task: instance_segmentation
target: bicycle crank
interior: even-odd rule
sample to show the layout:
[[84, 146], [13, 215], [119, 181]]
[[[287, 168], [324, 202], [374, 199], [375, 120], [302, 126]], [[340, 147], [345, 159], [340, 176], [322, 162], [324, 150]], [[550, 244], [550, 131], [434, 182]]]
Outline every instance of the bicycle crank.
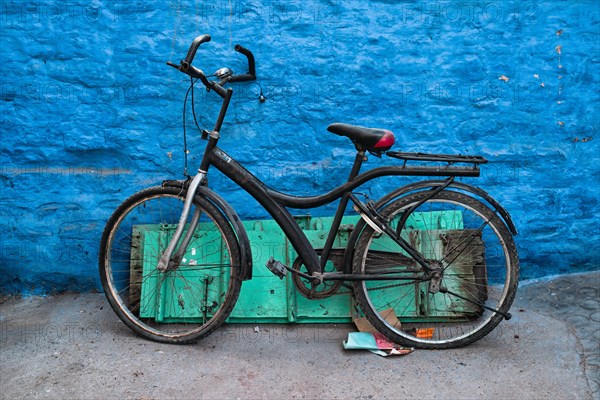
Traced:
[[[292, 266], [292, 279], [296, 288], [301, 295], [309, 299], [320, 299], [329, 297], [337, 293], [340, 288], [343, 284], [343, 281], [338, 281], [326, 280], [315, 278], [310, 278], [305, 274], [308, 272], [306, 269], [302, 270], [304, 266], [301, 259], [297, 257]], [[343, 259], [343, 250], [337, 253], [335, 249], [330, 252], [329, 260], [326, 265], [324, 273], [331, 272], [336, 272]], [[316, 251], [320, 254], [320, 248]]]

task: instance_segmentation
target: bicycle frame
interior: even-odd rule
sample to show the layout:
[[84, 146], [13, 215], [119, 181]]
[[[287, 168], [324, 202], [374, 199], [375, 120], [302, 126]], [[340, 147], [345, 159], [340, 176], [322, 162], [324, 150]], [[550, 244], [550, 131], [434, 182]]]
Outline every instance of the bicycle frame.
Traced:
[[[347, 182], [322, 195], [312, 196], [295, 196], [283, 193], [270, 188], [217, 146], [219, 135], [217, 129], [211, 133], [202, 162], [206, 169], [201, 168], [189, 186], [183, 211], [177, 230], [157, 266], [158, 270], [167, 270], [170, 259], [172, 263], [178, 263], [188, 245], [200, 215], [196, 212], [192, 218], [191, 225], [175, 256], [171, 259], [172, 254], [182, 235], [184, 225], [189, 215], [193, 198], [199, 186], [206, 176], [209, 166], [213, 166], [257, 200], [261, 205], [274, 219], [288, 238], [311, 275], [322, 273], [325, 266], [344, 213], [350, 200], [354, 202], [357, 209], [367, 223], [377, 229], [372, 220], [376, 217], [350, 192], [356, 188], [371, 180], [384, 176], [451, 176], [475, 176], [479, 176], [479, 170], [467, 167], [428, 167], [386, 166], [373, 169], [359, 175], [360, 168], [365, 158], [365, 150], [359, 148]], [[296, 221], [286, 207], [309, 209], [325, 205], [341, 198], [331, 228], [322, 251], [320, 258]], [[427, 271], [429, 268], [426, 260], [407, 242], [393, 232], [385, 232], [393, 239]], [[398, 277], [388, 276], [369, 279], [398, 279]]]
[[[189, 185], [183, 211], [176, 231], [156, 268], [163, 271], [177, 264], [183, 256], [198, 222], [200, 216], [197, 210], [193, 216], [187, 233], [180, 244], [177, 252], [173, 255], [175, 249], [182, 236], [195, 194], [204, 179], [211, 164], [254, 198], [273, 218], [290, 241], [293, 247], [306, 267], [310, 275], [322, 274], [349, 200], [353, 202], [356, 210], [368, 224], [377, 230], [384, 231], [406, 251], [426, 271], [431, 271], [427, 260], [407, 242], [381, 223], [376, 222], [377, 216], [363, 203], [352, 194], [352, 190], [371, 180], [385, 176], [444, 176], [449, 177], [446, 181], [450, 184], [455, 176], [479, 177], [479, 169], [470, 167], [444, 166], [388, 166], [380, 167], [358, 174], [365, 157], [365, 149], [357, 146], [357, 154], [347, 182], [326, 193], [315, 196], [296, 196], [283, 193], [270, 188], [217, 146], [222, 125], [233, 91], [228, 87], [221, 95], [223, 102], [214, 129], [210, 134], [198, 173]], [[341, 198], [320, 258], [296, 221], [286, 208], [310, 209], [328, 204]], [[361, 279], [400, 279], [396, 276], [382, 276], [376, 277], [343, 275], [331, 278], [352, 280]]]

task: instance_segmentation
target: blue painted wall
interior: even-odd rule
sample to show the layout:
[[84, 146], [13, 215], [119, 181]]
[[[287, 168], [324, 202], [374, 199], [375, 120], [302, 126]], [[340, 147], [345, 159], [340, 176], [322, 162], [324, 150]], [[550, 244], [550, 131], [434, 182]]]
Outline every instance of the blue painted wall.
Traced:
[[[257, 84], [240, 84], [223, 130], [222, 147], [277, 189], [300, 194], [322, 192], [341, 182], [354, 154], [348, 140], [326, 133], [327, 124], [337, 121], [390, 128], [397, 134], [397, 150], [482, 154], [491, 160], [477, 181], [511, 211], [521, 234], [517, 237], [524, 278], [599, 268], [598, 240], [600, 72], [599, 1], [437, 1], [242, 1], [216, 2], [152, 1], [6, 1], [1, 2], [1, 50], [0, 291], [11, 293], [43, 293], [66, 290], [83, 291], [98, 289], [97, 250], [103, 224], [120, 201], [137, 190], [182, 173], [181, 103], [187, 81], [163, 62], [182, 58], [194, 36], [209, 32], [214, 38], [198, 54], [199, 66], [209, 72], [225, 65], [244, 73], [245, 60], [231, 49], [238, 41], [255, 52], [259, 80], [268, 101], [260, 105]], [[210, 181], [237, 208], [243, 218], [266, 217], [256, 204], [215, 174]], [[203, 93], [199, 109], [208, 126], [217, 110], [218, 100]], [[369, 188], [374, 197], [405, 181], [389, 179]], [[204, 144], [193, 134], [190, 140], [192, 165], [196, 164]], [[313, 215], [332, 215], [333, 207], [325, 207]], [[371, 157], [371, 167], [385, 162]]]

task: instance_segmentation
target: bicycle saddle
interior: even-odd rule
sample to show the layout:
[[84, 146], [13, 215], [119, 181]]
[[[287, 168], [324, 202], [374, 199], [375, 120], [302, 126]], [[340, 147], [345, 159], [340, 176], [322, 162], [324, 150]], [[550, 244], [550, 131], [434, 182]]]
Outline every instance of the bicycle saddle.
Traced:
[[335, 134], [348, 137], [356, 145], [362, 147], [371, 152], [378, 153], [388, 150], [393, 146], [395, 139], [393, 132], [384, 129], [370, 128], [341, 123], [333, 123], [328, 126], [327, 130]]

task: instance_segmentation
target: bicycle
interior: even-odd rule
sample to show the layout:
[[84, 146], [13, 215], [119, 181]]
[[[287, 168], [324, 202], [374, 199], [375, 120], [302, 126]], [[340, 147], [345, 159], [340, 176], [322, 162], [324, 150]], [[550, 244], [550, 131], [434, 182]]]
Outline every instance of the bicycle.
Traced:
[[[123, 322], [136, 333], [151, 340], [170, 343], [189, 343], [206, 336], [223, 324], [235, 305], [243, 281], [252, 278], [252, 254], [247, 234], [235, 210], [207, 185], [209, 167], [215, 168], [258, 201], [282, 229], [298, 255], [291, 267], [271, 258], [267, 263], [268, 269], [281, 278], [289, 271], [299, 292], [307, 298], [323, 298], [335, 295], [342, 286], [353, 291], [358, 308], [376, 329], [394, 342], [418, 348], [439, 349], [464, 346], [484, 337], [503, 320], [511, 317], [509, 310], [517, 289], [519, 262], [513, 237], [517, 232], [508, 212], [482, 189], [457, 181], [455, 177], [477, 177], [487, 160], [479, 156], [390, 152], [395, 140], [392, 131], [336, 123], [327, 127], [330, 132], [350, 139], [356, 148], [356, 155], [347, 182], [324, 194], [297, 197], [270, 188], [217, 146], [233, 89], [228, 84], [256, 80], [254, 55], [239, 44], [233, 48], [247, 58], [249, 72], [236, 75], [228, 68], [219, 69], [212, 80], [192, 64], [199, 46], [211, 40], [208, 34], [194, 39], [184, 60], [178, 64], [166, 63], [191, 77], [191, 90], [198, 81], [223, 99], [213, 131], [202, 130], [202, 138], [207, 142], [197, 174], [184, 180], [170, 180], [135, 193], [122, 203], [109, 219], [103, 233], [99, 255], [99, 268], [102, 284], [109, 303]], [[338, 205], [329, 234], [322, 248], [314, 249], [287, 208], [310, 209], [337, 201]], [[355, 190], [367, 182], [383, 176], [431, 176], [444, 178], [420, 181], [397, 188], [375, 202]], [[333, 243], [349, 203], [360, 216], [350, 235], [345, 249], [333, 249]], [[367, 153], [400, 161], [398, 165], [387, 165], [359, 173]]]

